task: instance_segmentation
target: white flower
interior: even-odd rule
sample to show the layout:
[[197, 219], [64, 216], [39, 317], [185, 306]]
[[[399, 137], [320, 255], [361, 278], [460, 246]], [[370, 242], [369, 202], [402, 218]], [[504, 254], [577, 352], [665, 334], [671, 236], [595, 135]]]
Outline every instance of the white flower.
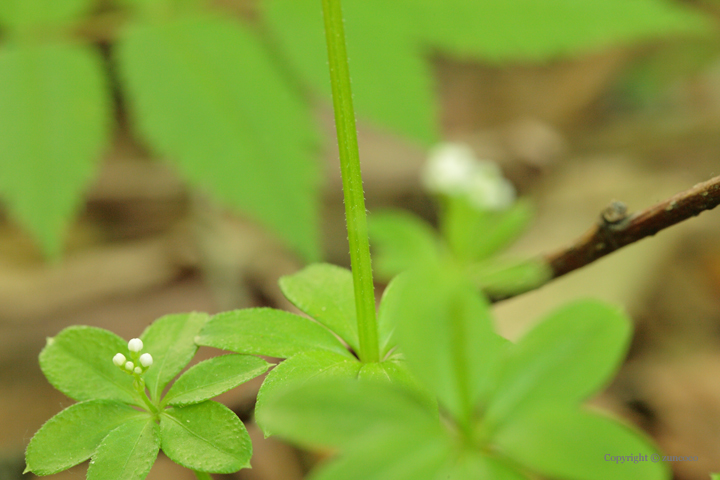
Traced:
[[134, 369], [134, 373], [139, 374], [143, 373], [142, 372], [142, 369], [139, 367], [135, 367]]
[[138, 338], [132, 338], [128, 343], [128, 349], [132, 352], [138, 352], [142, 350], [143, 348], [143, 341]]
[[123, 366], [126, 361], [126, 357], [121, 353], [117, 353], [113, 358], [113, 362], [116, 366], [121, 367]]
[[444, 143], [434, 148], [430, 153], [428, 161], [422, 173], [422, 182], [427, 190], [434, 193], [455, 194], [461, 194], [466, 190], [468, 181], [477, 165], [474, 153], [470, 147], [462, 144]]
[[145, 353], [140, 356], [139, 360], [142, 366], [146, 368], [152, 365], [153, 364], [153, 360], [152, 356], [148, 353]]
[[127, 361], [125, 364], [125, 369], [130, 372], [133, 371], [133, 370], [135, 367], [134, 363], [131, 361]]
[[434, 148], [431, 152], [427, 163], [422, 175], [422, 182], [429, 192], [464, 197], [478, 210], [501, 210], [509, 207], [515, 201], [515, 190], [512, 184], [504, 178], [500, 169], [494, 162], [478, 160], [470, 147], [463, 144], [445, 143]]

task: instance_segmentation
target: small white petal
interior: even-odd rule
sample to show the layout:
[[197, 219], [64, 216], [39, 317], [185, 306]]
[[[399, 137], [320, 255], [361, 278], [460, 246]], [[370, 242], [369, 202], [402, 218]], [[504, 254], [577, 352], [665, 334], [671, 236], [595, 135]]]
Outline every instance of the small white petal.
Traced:
[[152, 356], [148, 353], [145, 353], [140, 356], [139, 360], [143, 367], [148, 367], [152, 365], [153, 364], [153, 360]]
[[134, 363], [131, 361], [127, 361], [125, 365], [125, 369], [128, 371], [133, 371], [133, 370], [135, 367]]
[[117, 353], [113, 358], [113, 362], [116, 366], [121, 367], [126, 361], [126, 357], [121, 353]]
[[139, 374], [143, 373], [142, 372], [142, 369], [139, 367], [135, 367], [134, 369], [134, 373]]
[[138, 338], [132, 338], [128, 343], [128, 349], [132, 352], [138, 352], [142, 350], [143, 348], [143, 341]]

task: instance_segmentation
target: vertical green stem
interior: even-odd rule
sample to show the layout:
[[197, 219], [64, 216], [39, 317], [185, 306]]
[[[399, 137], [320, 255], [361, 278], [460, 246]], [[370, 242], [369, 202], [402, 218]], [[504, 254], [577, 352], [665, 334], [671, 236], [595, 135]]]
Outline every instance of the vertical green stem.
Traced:
[[379, 358], [379, 350], [373, 281], [369, 245], [366, 213], [360, 166], [354, 110], [353, 106], [342, 13], [340, 0], [322, 0], [329, 60], [330, 74], [345, 203], [347, 225], [357, 316], [360, 351], [358, 353], [363, 362], [377, 362]]

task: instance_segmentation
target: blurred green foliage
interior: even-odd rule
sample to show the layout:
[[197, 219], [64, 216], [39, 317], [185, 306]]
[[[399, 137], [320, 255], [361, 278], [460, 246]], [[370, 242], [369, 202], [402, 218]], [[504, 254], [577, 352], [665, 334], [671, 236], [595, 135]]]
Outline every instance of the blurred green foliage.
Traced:
[[[629, 319], [619, 310], [598, 301], [576, 301], [553, 312], [515, 344], [496, 334], [489, 304], [466, 279], [463, 273], [447, 266], [410, 271], [398, 277], [382, 302], [398, 343], [392, 357], [414, 383], [402, 379], [394, 372], [386, 371], [381, 375], [362, 375], [372, 365], [346, 359], [342, 369], [337, 362], [308, 362], [312, 357], [319, 358], [320, 350], [295, 356], [279, 365], [266, 379], [263, 406], [257, 410], [257, 421], [268, 431], [308, 447], [337, 448], [340, 453], [314, 471], [310, 479], [406, 480], [474, 479], [517, 480], [542, 477], [581, 480], [631, 479], [666, 480], [671, 476], [667, 464], [647, 461], [618, 465], [606, 459], [614, 451], [645, 455], [656, 453], [655, 447], [641, 434], [604, 415], [586, 410], [582, 404], [609, 381], [626, 353], [632, 329]], [[269, 389], [266, 385], [274, 378], [281, 378]]]
[[[268, 27], [269, 38], [259, 36], [248, 22], [228, 18], [202, 0], [119, 0], [101, 3], [91, 0], [0, 0], [0, 24], [4, 40], [0, 47], [0, 194], [11, 215], [33, 234], [48, 257], [61, 254], [65, 230], [81, 206], [84, 191], [97, 171], [100, 157], [110, 143], [114, 113], [110, 84], [119, 86], [119, 99], [130, 113], [135, 134], [155, 154], [175, 164], [191, 186], [208, 190], [218, 199], [266, 225], [308, 260], [319, 258], [318, 221], [318, 169], [313, 157], [319, 136], [308, 101], [297, 89], [297, 79], [324, 95], [329, 92], [318, 0], [260, 0], [261, 22]], [[450, 0], [346, 0], [345, 5], [354, 84], [360, 114], [385, 127], [429, 144], [438, 138], [431, 66], [425, 57], [432, 52], [497, 61], [537, 61], [664, 35], [705, 31], [707, 22], [702, 16], [676, 4], [661, 0], [608, 1]], [[109, 11], [118, 11], [123, 21], [111, 40], [111, 56], [116, 68], [109, 70], [93, 40], [78, 35], [78, 27]], [[279, 64], [279, 57], [288, 61], [290, 68]]]

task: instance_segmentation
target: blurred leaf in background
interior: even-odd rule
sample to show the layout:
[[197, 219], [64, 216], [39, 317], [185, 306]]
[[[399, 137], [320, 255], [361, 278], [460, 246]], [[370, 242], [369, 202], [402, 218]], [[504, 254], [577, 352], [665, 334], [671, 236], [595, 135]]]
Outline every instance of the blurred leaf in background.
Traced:
[[[259, 21], [267, 25], [271, 44], [277, 46], [279, 55], [272, 55], [248, 23], [223, 17], [198, 0], [125, 0], [114, 5], [122, 17], [119, 34], [108, 39], [119, 71], [119, 97], [128, 107], [136, 134], [154, 153], [176, 164], [192, 187], [206, 189], [224, 204], [238, 209], [268, 227], [306, 259], [318, 259], [318, 173], [312, 153], [318, 142], [316, 123], [310, 113], [309, 102], [297, 92], [293, 71], [316, 91], [329, 93], [320, 4], [313, 0], [261, 0]], [[630, 43], [676, 34], [697, 34], [709, 31], [707, 18], [679, 4], [660, 0], [529, 1], [403, 0], [389, 3], [376, 0], [346, 0], [345, 8], [354, 86], [360, 113], [379, 125], [431, 145], [439, 138], [431, 65], [426, 56], [436, 50], [452, 56], [501, 62], [542, 61], [617, 44]], [[88, 39], [77, 36], [77, 26], [92, 21], [99, 5], [91, 0], [5, 0], [0, 3], [0, 22], [4, 35], [0, 50], [0, 193], [12, 215], [33, 234], [47, 256], [57, 256], [62, 250], [64, 230], [77, 212], [104, 148], [108, 145], [113, 115], [105, 66]], [[288, 60], [289, 70], [279, 63]]]
[[[709, 31], [709, 21], [697, 12], [663, 0], [588, 0], [581, 2], [569, 0], [536, 1], [532, 0], [479, 1], [457, 0], [402, 0], [391, 2], [376, 0], [347, 0], [343, 5], [346, 18], [349, 53], [357, 106], [360, 114], [388, 128], [427, 143], [436, 142], [438, 135], [431, 68], [425, 56], [435, 49], [454, 56], [487, 60], [495, 62], [544, 61], [619, 44], [636, 42], [673, 34], [697, 34]], [[312, 87], [328, 96], [329, 90], [320, 5], [312, 0], [263, 0], [265, 18], [292, 66]]]
[[316, 139], [307, 108], [288, 86], [256, 36], [239, 22], [196, 12], [161, 23], [134, 23], [126, 28], [117, 44], [116, 56], [130, 108], [136, 121], [136, 128], [157, 153], [176, 162], [191, 184], [207, 189], [226, 203], [236, 206], [268, 225], [307, 259], [317, 259], [319, 255], [317, 233], [316, 169], [310, 153]]
[[93, 47], [59, 40], [51, 42], [35, 41], [26, 32], [40, 30], [48, 24], [64, 24], [77, 19], [89, 5], [89, 1], [52, 2], [37, 0], [0, 1], [0, 20], [9, 40], [0, 47], [0, 192], [11, 214], [35, 236], [46, 255], [56, 257], [61, 253], [64, 230], [79, 208], [85, 188], [95, 172], [99, 157], [109, 138], [112, 110], [101, 57]]

